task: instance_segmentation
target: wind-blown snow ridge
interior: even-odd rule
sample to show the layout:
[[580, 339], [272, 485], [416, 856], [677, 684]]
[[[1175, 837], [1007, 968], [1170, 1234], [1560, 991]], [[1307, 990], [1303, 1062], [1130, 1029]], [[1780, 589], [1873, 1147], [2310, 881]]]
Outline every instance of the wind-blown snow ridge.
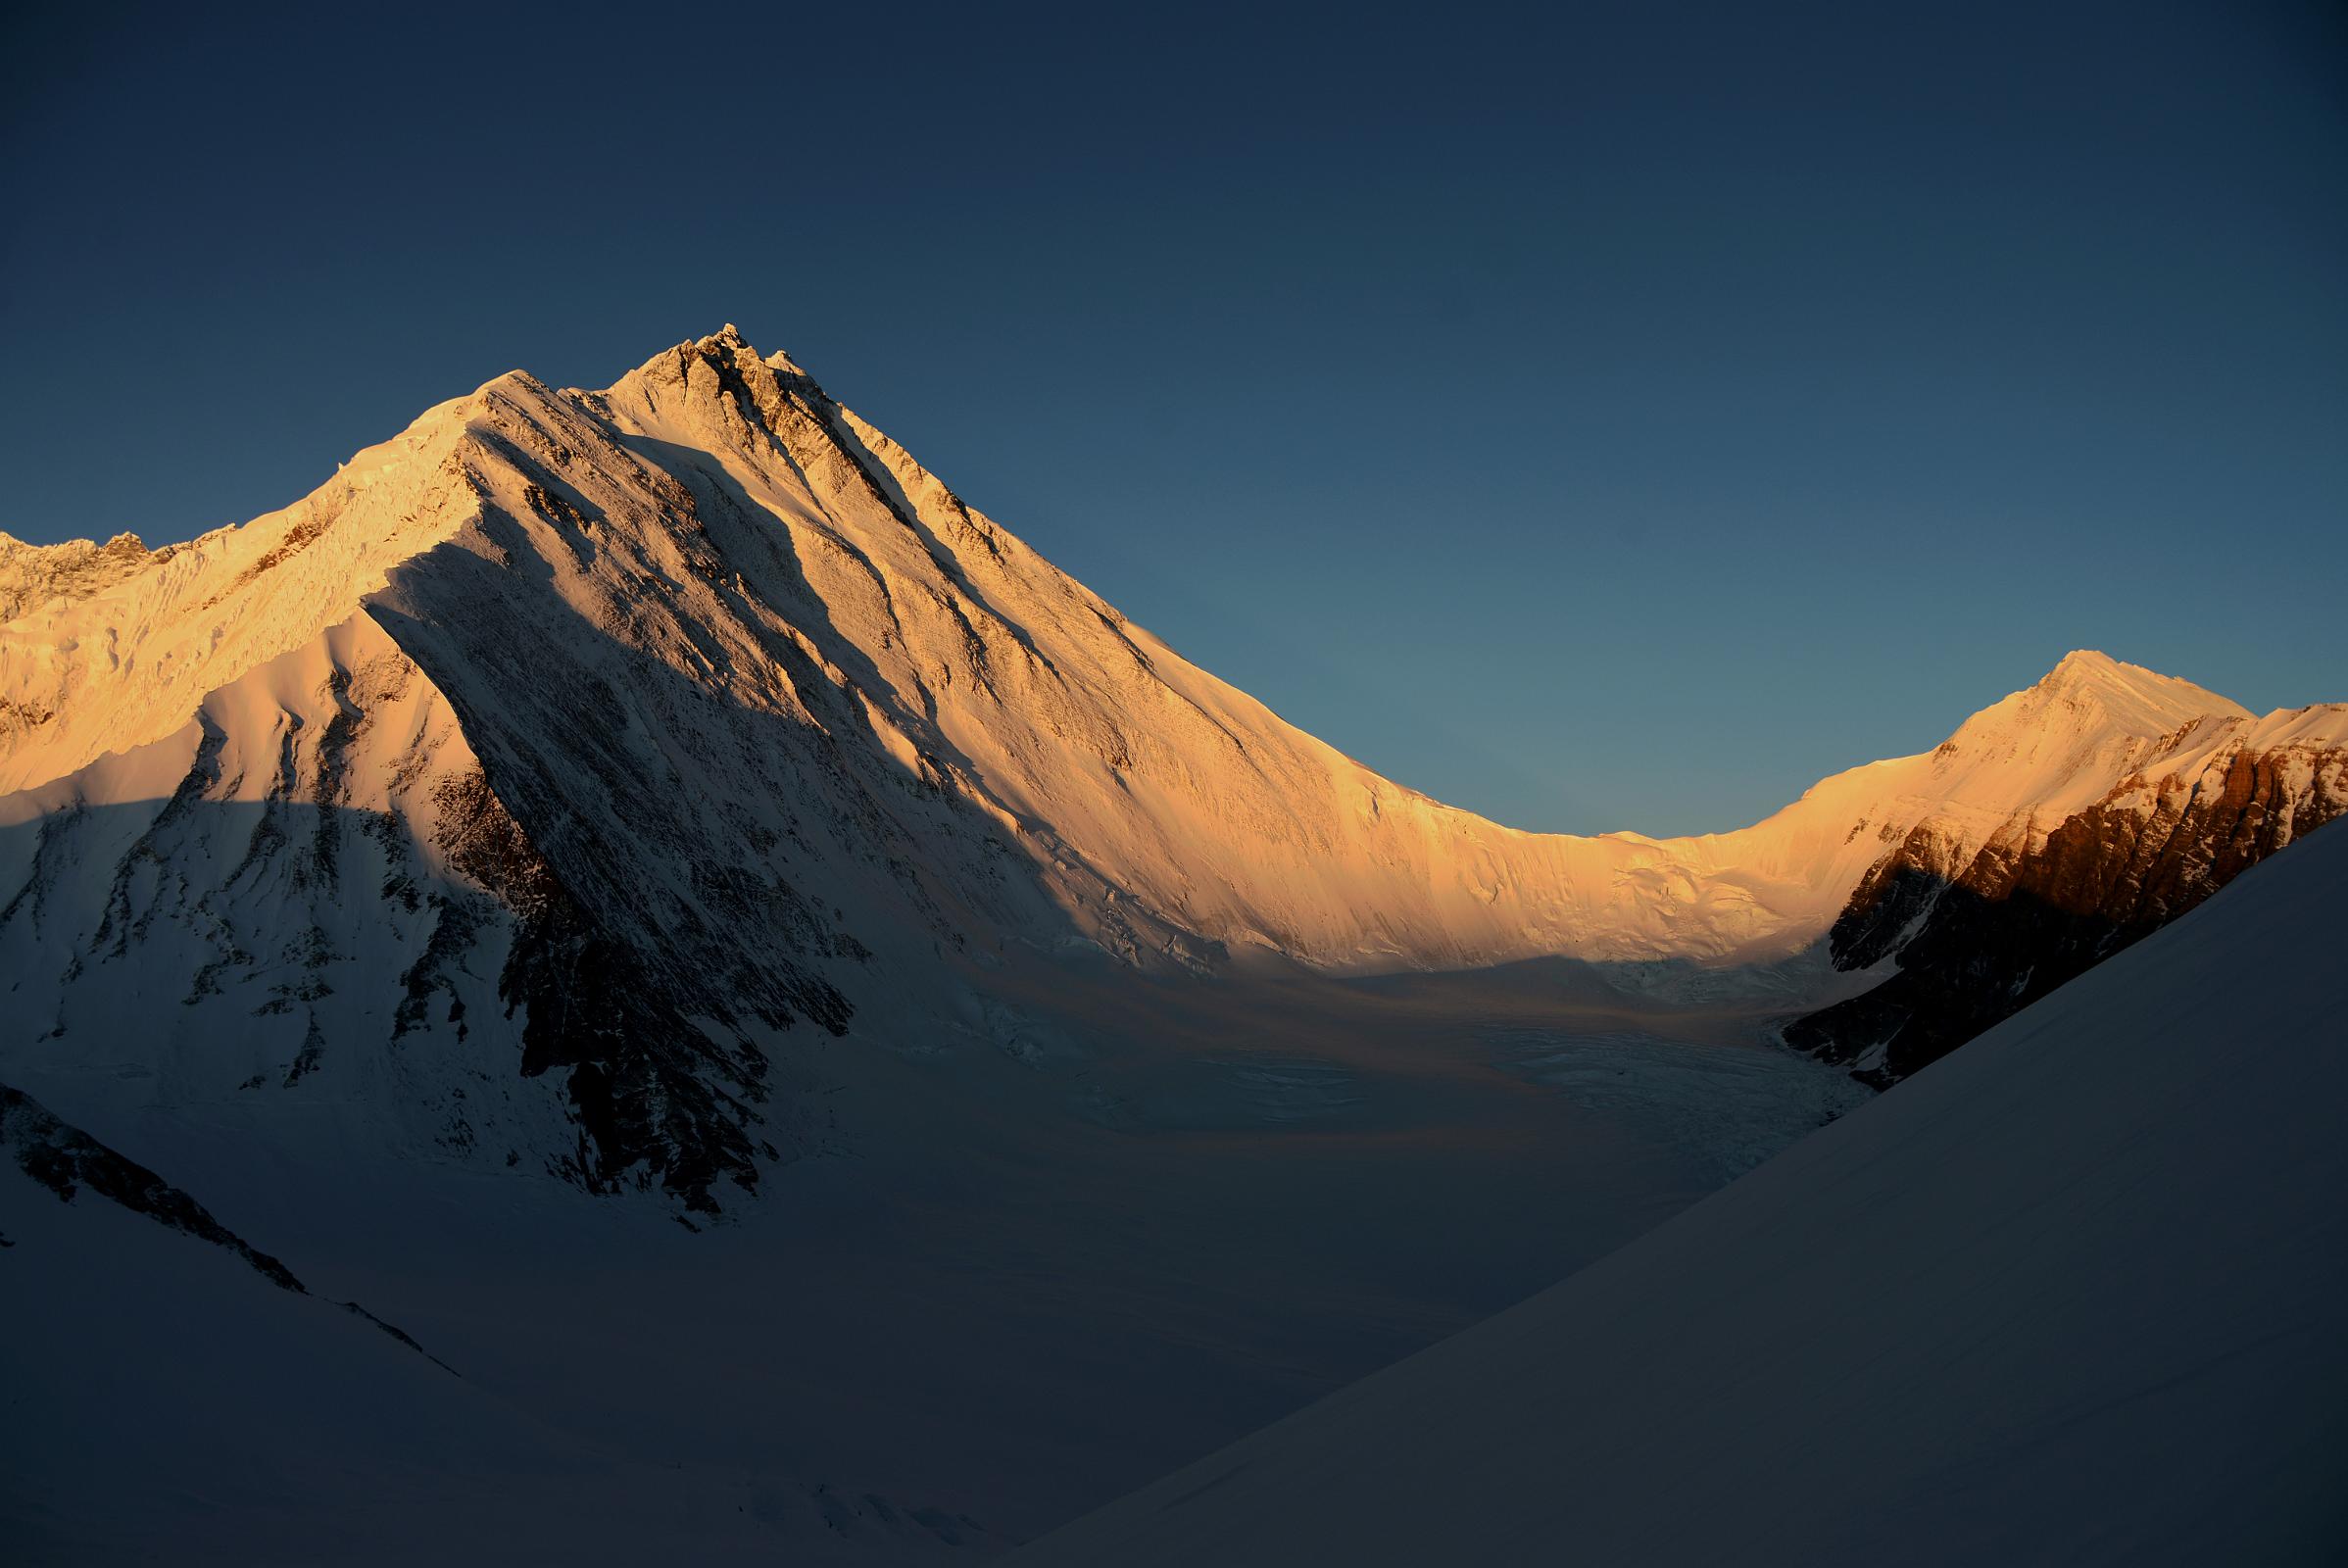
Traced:
[[[98, 551], [83, 542], [38, 551], [0, 551], [0, 590], [13, 584], [14, 612], [0, 628], [0, 792], [47, 782], [90, 763], [103, 754], [154, 743], [181, 727], [208, 693], [350, 618], [390, 568], [450, 534], [468, 515], [471, 497], [459, 480], [457, 452], [471, 419], [513, 376], [424, 413], [398, 437], [356, 454], [326, 484], [290, 508], [147, 555], [126, 535]], [[86, 551], [111, 561], [112, 570], [60, 575]]]

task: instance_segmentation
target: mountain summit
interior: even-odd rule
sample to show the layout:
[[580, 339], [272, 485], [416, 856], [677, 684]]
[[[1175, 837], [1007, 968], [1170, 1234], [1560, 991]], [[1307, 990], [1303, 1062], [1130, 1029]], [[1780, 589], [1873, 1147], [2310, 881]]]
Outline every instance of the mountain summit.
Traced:
[[[256, 1116], [269, 1094], [351, 1093], [374, 1138], [555, 1172], [594, 1190], [660, 1184], [697, 1208], [788, 1152], [767, 1110], [775, 1044], [791, 1030], [918, 1037], [934, 1019], [989, 1012], [990, 972], [1091, 955], [1173, 976], [1286, 963], [1333, 973], [1468, 969], [1531, 958], [1578, 958], [1645, 986], [1696, 971], [1804, 1004], [1849, 992], [1821, 950], [1861, 970], [1883, 962], [1980, 855], [2028, 858], [2067, 819], [2196, 783], [2211, 767], [2268, 768], [2258, 831], [2209, 864], [2241, 864], [2340, 809], [2344, 709], [2252, 716], [2200, 688], [2085, 652], [1971, 719], [1935, 752], [1839, 773], [1754, 828], [1680, 840], [1518, 833], [1382, 778], [1189, 662], [979, 513], [779, 353], [763, 357], [732, 328], [664, 351], [604, 391], [556, 390], [517, 370], [432, 410], [289, 509], [151, 555], [135, 542], [9, 555], [13, 613], [0, 638], [0, 950], [22, 988], [0, 1071], [49, 1082], [117, 1055], [118, 1081]], [[1878, 1041], [1823, 1041], [1856, 1059]]]

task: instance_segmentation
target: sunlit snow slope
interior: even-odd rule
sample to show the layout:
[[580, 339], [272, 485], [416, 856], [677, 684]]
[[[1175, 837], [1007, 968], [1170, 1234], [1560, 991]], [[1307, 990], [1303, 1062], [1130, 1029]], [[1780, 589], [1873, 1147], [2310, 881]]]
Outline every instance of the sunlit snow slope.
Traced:
[[1571, 1563], [1635, 1564], [2319, 1563], [2336, 1561], [2348, 1535], [2348, 1208], [2337, 960], [2348, 936], [2348, 831], [2333, 831], [2253, 872], [2210, 904], [1565, 1284], [1061, 1530], [1013, 1559], [1021, 1564]]

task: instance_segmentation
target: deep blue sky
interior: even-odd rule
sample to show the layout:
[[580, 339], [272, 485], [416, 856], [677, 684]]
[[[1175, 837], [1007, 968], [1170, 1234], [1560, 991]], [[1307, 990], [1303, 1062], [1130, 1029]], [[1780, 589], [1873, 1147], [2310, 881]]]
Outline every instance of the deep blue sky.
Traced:
[[2348, 697], [2348, 39], [2337, 8], [2309, 4], [1639, 4], [1229, 9], [771, 6], [489, 15], [490, 8], [80, 9], [0, 23], [0, 528], [40, 541], [131, 528], [160, 543], [283, 505], [428, 406], [517, 365], [559, 383], [603, 385], [664, 346], [734, 319], [762, 348], [782, 347], [980, 506], [1206, 666], [1399, 780], [1525, 827], [1678, 831], [1740, 825], [1837, 766], [1933, 745], [1961, 718], [2083, 645], [2193, 678], [2259, 708]]

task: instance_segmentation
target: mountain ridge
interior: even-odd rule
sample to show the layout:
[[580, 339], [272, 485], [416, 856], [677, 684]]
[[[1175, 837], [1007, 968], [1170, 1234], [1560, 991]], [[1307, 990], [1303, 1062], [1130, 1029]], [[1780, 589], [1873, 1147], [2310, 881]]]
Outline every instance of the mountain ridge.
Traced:
[[[416, 463], [397, 464], [386, 458], [429, 458], [450, 435], [451, 427], [472, 428], [483, 415], [493, 426], [498, 418], [497, 406], [567, 398], [608, 405], [616, 393], [622, 404], [634, 404], [638, 425], [660, 415], [655, 403], [683, 389], [677, 383], [690, 378], [683, 370], [685, 361], [725, 369], [711, 378], [715, 400], [738, 411], [746, 393], [755, 404], [762, 395], [779, 409], [777, 398], [785, 383], [803, 385], [811, 407], [836, 410], [839, 421], [878, 463], [856, 462], [855, 481], [877, 487], [874, 468], [888, 466], [891, 480], [927, 492], [955, 519], [956, 530], [999, 559], [1005, 541], [1029, 556], [1033, 556], [981, 514], [975, 514], [877, 431], [849, 412], [832, 405], [785, 354], [759, 359], [735, 331], [722, 331], [697, 343], [683, 344], [649, 363], [602, 393], [554, 393], [523, 372], [514, 370], [485, 383], [472, 394], [442, 404], [417, 418], [400, 436], [357, 456], [327, 486], [294, 507], [231, 530], [218, 530], [175, 550], [184, 551], [245, 535], [265, 523], [276, 523], [281, 538], [269, 550], [242, 552], [266, 562], [285, 547], [288, 534], [299, 549], [310, 535], [352, 531], [332, 528], [333, 517], [312, 520], [333, 505], [354, 506], [370, 482], [394, 467], [414, 468]], [[1785, 814], [1784, 810], [1747, 827], [1662, 840], [1631, 829], [1591, 836], [1526, 833], [1443, 805], [1418, 791], [1377, 777], [1355, 760], [1331, 751], [1340, 765], [1375, 781], [1372, 789], [1440, 809], [1475, 832], [1560, 846], [1585, 846], [1601, 843], [1645, 848], [1668, 846], [1717, 846], [1765, 826]], [[2213, 693], [2100, 657], [2075, 653], [2036, 686], [2004, 700], [2009, 704], [2028, 697], [2028, 692], [2052, 689], [2112, 688], [2112, 672], [2132, 669], [2172, 692], [2188, 693], [2202, 711], [2238, 715], [2245, 710]], [[61, 772], [95, 759], [96, 740], [84, 739], [73, 747], [53, 743], [30, 749], [19, 743], [9, 748], [4, 778], [26, 784], [36, 765]], [[435, 526], [413, 528], [352, 564], [360, 578], [346, 598], [365, 598], [377, 557], [387, 559], [421, 544], [427, 546], [462, 527], [462, 519], [441, 518]], [[278, 642], [324, 629], [323, 616], [298, 618], [277, 633]], [[1091, 612], [1121, 626], [1130, 623], [1095, 596], [1084, 594]], [[744, 365], [779, 380], [762, 391], [750, 388], [744, 377]], [[158, 739], [169, 713], [148, 717], [142, 738]], [[1798, 808], [1835, 780], [1848, 777], [1848, 770], [1814, 786], [1791, 806]], [[1327, 749], [1264, 710], [1266, 718], [1315, 748]], [[738, 412], [730, 416], [733, 436], [745, 437], [751, 434]], [[2097, 671], [2095, 680], [2068, 681], [2067, 673], [2075, 668]], [[652, 391], [652, 383], [665, 379], [654, 372], [662, 364], [672, 365], [663, 391]], [[2000, 710], [1995, 706], [1966, 721], [1968, 728], [1979, 724]], [[1915, 760], [1907, 758], [1861, 765], [1880, 769]], [[246, 654], [239, 653], [218, 663], [259, 662]], [[2119, 714], [2143, 730], [2141, 713]], [[1961, 728], [1949, 744], [1962, 743], [1968, 731]], [[956, 581], [966, 585], [971, 575], [963, 568]], [[258, 563], [247, 562], [241, 574], [254, 572]], [[193, 678], [178, 677], [178, 686], [193, 687]], [[354, 520], [364, 523], [373, 519], [363, 514]], [[19, 704], [29, 706], [28, 698], [17, 697]], [[64, 706], [52, 698], [48, 707]]]
[[[1638, 985], [1738, 984], [1812, 1005], [1853, 994], [1824, 951], [1855, 893], [1903, 864], [1949, 876], [1992, 845], [2029, 845], [2122, 788], [2268, 723], [2325, 756], [2348, 741], [2344, 712], [2311, 709], [2259, 721], [2216, 694], [2085, 651], [1968, 720], [1935, 751], [1846, 769], [1749, 828], [1681, 839], [1525, 834], [1388, 781], [1186, 660], [981, 514], [781, 354], [762, 357], [731, 330], [669, 348], [601, 391], [556, 390], [517, 370], [430, 410], [291, 508], [139, 558], [89, 593], [47, 597], [0, 628], [1, 952], [56, 997], [0, 1055], [65, 1069], [85, 1035], [150, 1039], [190, 1094], [368, 1073], [404, 1146], [538, 1165], [597, 1192], [657, 1184], [709, 1210], [711, 1186], [783, 1158], [770, 1065], [790, 1030], [840, 1034], [862, 1011], [901, 1040], [970, 1011], [1003, 964], [1096, 956], [1176, 976], [1279, 962], [1334, 974], [1470, 969], [1552, 956], [1614, 966]], [[520, 1079], [560, 1084], [552, 1102], [482, 1066], [484, 1038], [503, 1040]]]
[[[531, 395], [604, 399], [643, 378], [653, 368], [670, 357], [714, 348], [743, 356], [786, 376], [797, 378], [820, 395], [820, 390], [785, 352], [760, 356], [729, 322], [715, 334], [682, 343], [639, 367], [613, 386], [595, 393], [571, 388], [556, 392], [519, 368], [494, 376], [469, 393], [432, 407], [389, 440], [365, 449], [338, 466], [336, 475], [294, 506], [241, 523], [209, 530], [192, 538], [147, 550], [137, 534], [122, 533], [102, 545], [90, 540], [72, 540], [42, 547], [9, 540], [24, 557], [109, 555], [127, 547], [144, 555], [129, 559], [130, 571], [161, 564], [173, 556], [232, 539], [243, 540], [264, 524], [279, 523], [298, 536], [307, 531], [298, 514], [321, 510], [325, 500], [346, 489], [355, 494], [366, 486], [352, 479], [355, 469], [362, 480], [392, 466], [383, 459], [398, 448], [416, 448], [437, 438], [456, 414], [476, 410], [499, 389], [526, 389]], [[2033, 686], [2008, 696], [2006, 703], [2045, 689], [2125, 689], [2125, 679], [2114, 679], [2111, 672], [2131, 671], [2157, 685], [2184, 693], [2205, 706], [2198, 710], [2243, 715], [2250, 711], [2221, 696], [2187, 682], [2119, 661], [2097, 651], [2081, 649], [2071, 652]], [[1643, 844], [1708, 841], [1731, 837], [1770, 820], [1767, 816], [1745, 826], [1660, 837], [1628, 827], [1588, 834], [1554, 833], [1515, 828], [1438, 800], [1408, 786], [1384, 779], [1384, 784], [1509, 834], [1575, 841], [1616, 839]], [[981, 514], [972, 512], [885, 436], [843, 408], [838, 412], [877, 448], [892, 452], [908, 467], [997, 540], [1009, 537]], [[0, 788], [16, 788], [48, 780], [26, 776], [15, 756], [23, 748], [11, 747]], [[26, 590], [15, 615], [0, 616], [1, 625], [40, 609], [43, 595]], [[1909, 760], [1910, 757], [1895, 757], [1858, 764], [1844, 772]], [[94, 760], [97, 754], [82, 748], [73, 754], [73, 767]], [[1097, 609], [1122, 622], [1123, 614], [1101, 601]], [[2075, 668], [2102, 672], [2074, 680], [2070, 674]], [[1973, 715], [1968, 724], [1997, 710], [1995, 706]], [[1344, 760], [1368, 772], [1367, 766], [1347, 756]], [[1798, 805], [1820, 786], [1814, 785], [1792, 804]], [[369, 591], [361, 586], [352, 597], [363, 597]], [[112, 585], [102, 582], [93, 592]]]

